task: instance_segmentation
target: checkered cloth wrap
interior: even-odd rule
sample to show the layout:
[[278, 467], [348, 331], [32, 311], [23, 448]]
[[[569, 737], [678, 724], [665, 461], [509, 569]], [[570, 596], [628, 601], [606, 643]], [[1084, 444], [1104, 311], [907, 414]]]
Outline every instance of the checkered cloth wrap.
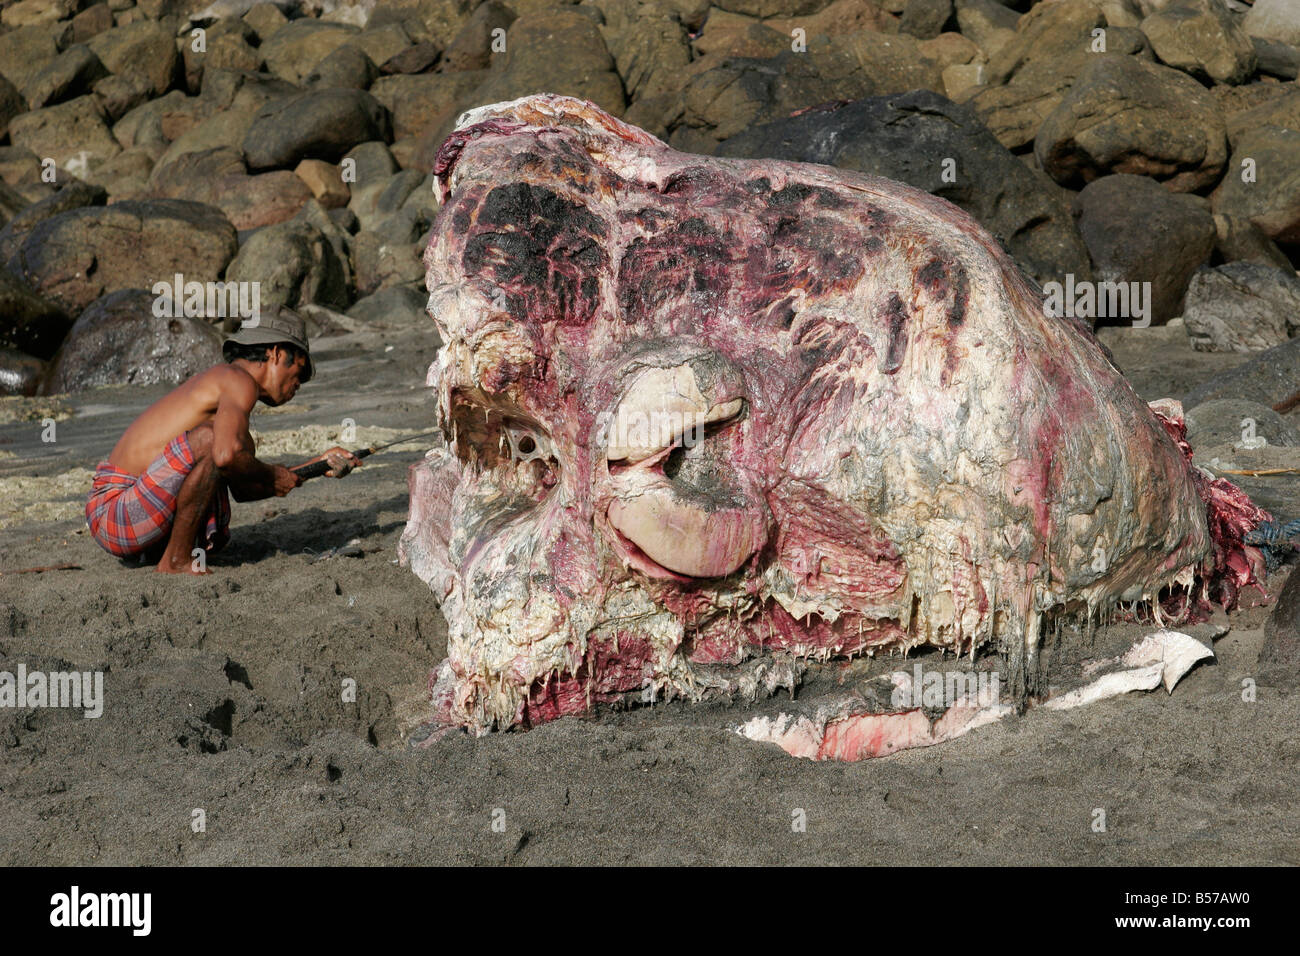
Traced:
[[[195, 462], [186, 434], [182, 433], [172, 440], [157, 459], [140, 475], [134, 476], [105, 462], [98, 464], [85, 512], [88, 527], [95, 540], [110, 554], [124, 558], [140, 554], [156, 544], [166, 543], [174, 519], [177, 494]], [[223, 481], [218, 485], [206, 517], [206, 527], [200, 538], [206, 550], [218, 550], [229, 540], [230, 504]]]

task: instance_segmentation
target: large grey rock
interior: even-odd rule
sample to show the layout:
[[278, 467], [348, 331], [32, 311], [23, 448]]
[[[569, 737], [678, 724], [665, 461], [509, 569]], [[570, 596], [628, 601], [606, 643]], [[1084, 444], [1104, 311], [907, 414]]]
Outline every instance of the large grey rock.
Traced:
[[125, 288], [151, 288], [156, 282], [180, 272], [188, 280], [209, 281], [219, 279], [236, 251], [236, 232], [220, 211], [212, 207], [184, 200], [123, 201], [106, 207], [78, 208], [52, 217], [36, 225], [7, 266], [67, 312], [78, 314], [103, 294]]
[[1296, 79], [1300, 74], [1300, 47], [1254, 37], [1252, 41], [1256, 54], [1259, 72], [1284, 79]]
[[939, 64], [921, 54], [918, 40], [906, 35], [892, 36], [865, 31], [845, 37], [809, 39], [807, 54], [788, 51], [769, 59], [706, 57], [690, 63], [682, 99], [684, 129], [677, 128], [669, 141], [679, 150], [709, 152], [716, 141], [727, 139], [753, 126], [788, 116], [795, 111], [835, 101], [923, 89], [941, 94], [945, 88]]
[[259, 230], [247, 239], [227, 271], [227, 281], [255, 281], [260, 283], [260, 302], [263, 309], [313, 302], [332, 307], [346, 307], [349, 303], [346, 273], [331, 244], [319, 229], [304, 221], [289, 221]]
[[493, 63], [493, 70], [478, 92], [479, 101], [484, 104], [509, 100], [541, 91], [573, 96], [589, 100], [613, 115], [621, 116], [625, 106], [624, 90], [600, 31], [591, 18], [571, 8], [555, 8], [544, 13], [522, 14], [507, 31], [505, 54]]
[[1292, 263], [1275, 243], [1266, 235], [1262, 229], [1249, 220], [1216, 212], [1214, 216], [1217, 235], [1216, 254], [1223, 262], [1248, 261], [1260, 263], [1284, 270], [1293, 270]]
[[335, 162], [357, 143], [391, 137], [391, 121], [387, 110], [367, 92], [354, 89], [331, 89], [305, 92], [272, 102], [258, 112], [243, 139], [243, 149], [249, 170], [296, 166], [301, 159], [312, 158]]
[[476, 73], [455, 72], [386, 76], [374, 81], [370, 92], [392, 115], [393, 135], [398, 139], [420, 136], [455, 119], [471, 96], [477, 98], [482, 77]]
[[11, 348], [0, 347], [0, 396], [8, 396], [19, 395], [32, 396], [36, 394], [46, 371], [46, 364], [43, 360]]
[[220, 208], [237, 231], [254, 229], [282, 222], [294, 216], [313, 195], [301, 179], [288, 170], [277, 170], [257, 175], [248, 174], [239, 151], [228, 146], [185, 154], [166, 166], [159, 166], [149, 179], [148, 193], [158, 198], [188, 198]]
[[90, 92], [93, 83], [107, 74], [107, 70], [86, 44], [77, 44], [67, 49], [36, 72], [22, 92], [30, 109], [38, 109], [47, 105]]
[[[1093, 181], [1074, 199], [1079, 231], [1091, 257], [1098, 282], [1150, 283], [1150, 314], [1138, 320], [1161, 324], [1180, 313], [1182, 299], [1193, 274], [1210, 256], [1217, 236], [1213, 219], [1202, 198], [1173, 193], [1147, 177], [1118, 174]], [[1118, 316], [1125, 324], [1134, 316]]]
[[[815, 111], [767, 124], [727, 140], [718, 147], [717, 155], [822, 163], [898, 180], [943, 197], [966, 210], [999, 239], [1026, 272], [1041, 282], [1060, 279], [1067, 272], [1082, 280], [1090, 275], [1087, 252], [1075, 227], [1065, 193], [1003, 149], [970, 110], [926, 90], [906, 94], [866, 98], [831, 111]], [[943, 157], [955, 159], [955, 182], [945, 182]]]
[[161, 23], [144, 20], [111, 29], [98, 34], [88, 40], [88, 47], [112, 74], [137, 74], [145, 79], [152, 96], [161, 95], [171, 88], [178, 77], [179, 56], [174, 34]]
[[1239, 443], [1251, 435], [1263, 439], [1270, 445], [1285, 447], [1300, 447], [1300, 432], [1295, 425], [1268, 406], [1239, 399], [1217, 399], [1202, 403], [1194, 408], [1186, 410], [1187, 439], [1195, 449], [1217, 445], [1230, 445]]
[[6, 137], [10, 120], [24, 112], [29, 108], [21, 93], [10, 81], [0, 74], [0, 139]]
[[[492, 44], [495, 30], [508, 31], [517, 18], [517, 11], [497, 0], [487, 0], [475, 8], [468, 20], [443, 51], [440, 71], [447, 72], [487, 69], [493, 60]], [[605, 34], [608, 43], [609, 34]]]
[[1108, 53], [1095, 55], [1056, 109], [1045, 119], [1035, 139], [1035, 156], [1043, 170], [1064, 186], [1080, 186], [1109, 172], [1148, 175], [1163, 181], [1169, 189], [1186, 193], [1211, 186], [1221, 177], [1228, 153], [1224, 130], [1215, 101], [1199, 83], [1179, 71], [1123, 55]]
[[79, 182], [74, 182], [66, 185], [53, 194], [26, 207], [11, 218], [0, 231], [0, 263], [8, 262], [16, 254], [31, 231], [41, 222], [70, 210], [90, 206], [103, 206], [107, 200], [107, 191], [101, 187]]
[[59, 169], [80, 167], [84, 169], [106, 160], [117, 154], [122, 149], [107, 127], [107, 116], [94, 96], [87, 95], [20, 115], [10, 120], [9, 133], [12, 143], [29, 149], [43, 159], [52, 158]]
[[948, 21], [953, 15], [953, 0], [908, 0], [899, 23], [899, 31], [923, 39], [931, 39], [939, 35]]
[[379, 69], [368, 54], [352, 42], [339, 47], [322, 60], [304, 81], [304, 85], [317, 89], [347, 88], [367, 90], [379, 75]]
[[1245, 32], [1252, 37], [1288, 44], [1294, 46], [1300, 46], [1300, 6], [1292, 0], [1254, 0], [1254, 3], [1243, 19], [1242, 26]]
[[359, 31], [355, 26], [327, 22], [306, 18], [289, 22], [261, 44], [259, 50], [270, 72], [283, 79], [295, 84], [301, 84], [326, 56], [339, 47], [355, 38]]
[[1217, 399], [1241, 399], [1272, 407], [1295, 394], [1300, 384], [1300, 338], [1294, 338], [1256, 355], [1248, 361], [1216, 375], [1189, 391], [1182, 399], [1183, 408], [1193, 408], [1201, 403]]
[[993, 85], [1006, 83], [1032, 62], [1059, 62], [1081, 53], [1090, 53], [1094, 41], [1093, 30], [1106, 27], [1106, 18], [1100, 6], [1092, 0], [1070, 0], [1070, 2], [1040, 3], [1019, 19], [1015, 36], [990, 57], [988, 68], [988, 82]]
[[54, 303], [42, 298], [29, 286], [6, 269], [0, 267], [0, 346], [11, 348], [42, 358], [48, 358], [53, 355], [72, 324], [72, 318]]
[[1300, 243], [1300, 130], [1273, 126], [1265, 126], [1240, 133], [1225, 175], [1212, 197], [1214, 212], [1252, 221], [1274, 240], [1281, 243]]
[[1300, 282], [1292, 268], [1284, 271], [1253, 262], [1234, 262], [1211, 268], [1202, 268], [1193, 276], [1186, 295], [1184, 319], [1193, 347], [1202, 351], [1225, 351], [1248, 352], [1259, 351], [1280, 344], [1295, 335], [1300, 325]]
[[1203, 80], [1234, 84], [1245, 82], [1256, 71], [1257, 59], [1254, 45], [1221, 0], [1178, 0], [1143, 20], [1141, 26], [1156, 55], [1163, 63]]
[[423, 327], [434, 328], [426, 310], [428, 294], [421, 285], [394, 285], [359, 299], [347, 311], [347, 315], [372, 324], [390, 327]]
[[154, 294], [142, 289], [128, 288], [114, 291], [95, 301], [80, 315], [52, 363], [42, 391], [46, 394], [73, 392], [99, 386], [119, 384], [147, 385], [179, 382], [221, 361], [221, 334], [203, 318], [154, 316]]

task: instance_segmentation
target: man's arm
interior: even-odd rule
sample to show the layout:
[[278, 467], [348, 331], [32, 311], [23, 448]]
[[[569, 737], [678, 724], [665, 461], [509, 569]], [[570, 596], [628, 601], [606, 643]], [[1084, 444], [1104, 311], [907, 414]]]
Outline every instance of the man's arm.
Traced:
[[264, 464], [254, 456], [252, 439], [249, 429], [249, 415], [258, 398], [257, 384], [240, 370], [232, 368], [220, 383], [219, 401], [213, 421], [213, 462], [220, 471], [236, 501], [244, 502], [284, 495], [302, 483], [300, 478], [284, 466]]

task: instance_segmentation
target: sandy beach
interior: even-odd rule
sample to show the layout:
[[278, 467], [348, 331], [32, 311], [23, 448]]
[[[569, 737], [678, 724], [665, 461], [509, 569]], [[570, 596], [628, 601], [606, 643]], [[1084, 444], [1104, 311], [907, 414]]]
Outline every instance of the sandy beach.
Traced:
[[[740, 721], [792, 707], [785, 694], [749, 705], [671, 703], [560, 720], [528, 732], [447, 738], [424, 750], [407, 745], [403, 733], [425, 713], [427, 675], [445, 654], [445, 623], [427, 587], [396, 562], [396, 544], [407, 514], [406, 472], [420, 445], [380, 453], [345, 481], [315, 480], [287, 497], [235, 506], [233, 542], [199, 579], [164, 577], [110, 558], [87, 535], [80, 511], [90, 472], [136, 413], [164, 390], [113, 387], [57, 399], [7, 400], [8, 417], [57, 415], [57, 441], [41, 442], [41, 420], [1, 424], [0, 669], [105, 671], [103, 715], [51, 708], [0, 709], [0, 864], [714, 864], [1300, 864], [1300, 825], [1295, 816], [1300, 735], [1295, 687], [1258, 686], [1254, 702], [1243, 701], [1243, 680], [1254, 676], [1266, 607], [1219, 615], [1197, 634], [1229, 629], [1214, 642], [1216, 659], [1197, 666], [1173, 692], [1135, 693], [1064, 714], [1034, 710], [942, 745], [853, 764], [804, 761], [732, 732]], [[430, 330], [398, 328], [325, 337], [313, 342], [319, 373], [288, 407], [253, 417], [266, 456], [289, 464], [334, 441], [343, 418], [356, 422], [358, 445], [428, 429], [433, 414], [421, 382], [437, 343]], [[802, 703], [864, 674], [913, 666], [897, 659], [815, 666], [797, 696]], [[1136, 374], [1139, 388], [1180, 388], [1210, 360], [1231, 366], [1233, 356], [1199, 356]], [[1100, 633], [1093, 647], [1057, 647], [1054, 668], [1125, 645], [1143, 629], [1127, 624]], [[56, 563], [77, 568], [15, 575], [6, 572]], [[1121, 333], [1109, 340], [1122, 364], [1126, 343]], [[1285, 581], [1285, 567], [1269, 581], [1271, 594]]]

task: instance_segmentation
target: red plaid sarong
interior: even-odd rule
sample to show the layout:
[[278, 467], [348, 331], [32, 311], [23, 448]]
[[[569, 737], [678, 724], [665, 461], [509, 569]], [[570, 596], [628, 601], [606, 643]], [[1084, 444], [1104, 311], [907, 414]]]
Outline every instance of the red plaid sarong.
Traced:
[[[174, 519], [177, 494], [194, 464], [194, 456], [186, 436], [183, 432], [172, 440], [157, 459], [140, 475], [134, 476], [103, 461], [98, 465], [85, 511], [88, 528], [97, 542], [109, 553], [119, 557], [136, 556], [156, 544], [166, 542]], [[219, 483], [208, 511], [205, 530], [198, 539], [207, 550], [218, 550], [229, 540], [230, 504], [224, 483]]]

